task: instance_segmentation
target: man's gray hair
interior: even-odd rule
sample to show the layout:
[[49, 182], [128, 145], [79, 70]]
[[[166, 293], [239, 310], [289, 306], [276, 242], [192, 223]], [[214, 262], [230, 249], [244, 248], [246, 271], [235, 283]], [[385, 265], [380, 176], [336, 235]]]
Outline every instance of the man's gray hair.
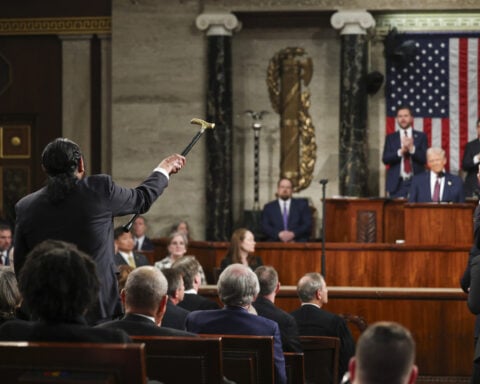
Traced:
[[151, 266], [142, 266], [133, 270], [128, 277], [125, 286], [125, 296], [126, 304], [131, 307], [151, 310], [152, 309], [157, 308], [162, 299], [167, 293], [168, 284], [166, 279], [162, 272], [158, 268]]
[[255, 273], [259, 281], [260, 291], [260, 295], [265, 296], [270, 294], [274, 292], [277, 286], [278, 282], [278, 274], [276, 270], [271, 266], [260, 266], [255, 269]]
[[415, 358], [415, 342], [409, 330], [397, 323], [393, 322], [379, 322], [373, 324], [362, 333], [358, 341], [355, 355], [357, 364], [356, 375], [359, 379], [359, 383], [380, 384], [386, 383], [393, 384], [398, 384], [405, 383], [412, 370]]
[[320, 273], [312, 272], [304, 275], [299, 281], [297, 285], [297, 293], [299, 297], [302, 302], [309, 302], [313, 300], [317, 291], [323, 288], [325, 284], [323, 276]]
[[220, 275], [217, 285], [218, 293], [219, 297], [223, 304], [233, 306], [241, 306], [243, 307], [251, 304], [259, 293], [259, 284], [258, 279], [254, 272], [248, 267], [241, 264], [232, 264], [225, 269]]

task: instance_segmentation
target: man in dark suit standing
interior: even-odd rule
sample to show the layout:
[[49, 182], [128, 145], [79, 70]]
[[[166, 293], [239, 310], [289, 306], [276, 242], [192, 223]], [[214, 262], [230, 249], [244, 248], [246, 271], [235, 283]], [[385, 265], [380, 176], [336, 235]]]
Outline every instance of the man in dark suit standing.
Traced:
[[463, 180], [459, 177], [445, 172], [445, 165], [447, 161], [445, 155], [445, 151], [441, 148], [436, 148], [432, 147], [427, 150], [427, 163], [429, 170], [413, 177], [409, 196], [409, 202], [449, 202], [460, 203], [465, 201], [465, 196], [463, 186]]
[[145, 217], [141, 216], [138, 216], [133, 223], [131, 232], [132, 232], [133, 237], [135, 244], [135, 250], [140, 251], [144, 250], [147, 251], [153, 251], [155, 248], [153, 243], [150, 238], [146, 236], [147, 225]]
[[307, 199], [292, 199], [293, 187], [292, 181], [286, 178], [281, 178], [277, 185], [277, 200], [268, 203], [264, 206], [262, 214], [262, 230], [266, 237], [266, 241], [299, 242], [304, 242], [308, 241], [311, 235], [312, 227], [312, 215]]
[[134, 246], [134, 241], [131, 232], [125, 232], [123, 227], [117, 227], [114, 231], [114, 240], [117, 252], [114, 256], [114, 261], [117, 266], [124, 265], [128, 265], [134, 268], [150, 264], [146, 256], [140, 253], [133, 252]]
[[325, 336], [338, 337], [340, 341], [339, 376], [337, 377], [342, 377], [347, 370], [349, 361], [355, 352], [355, 347], [352, 335], [344, 319], [337, 315], [324, 310], [322, 306], [328, 303], [328, 292], [326, 284], [322, 276], [318, 273], [308, 273], [299, 280], [297, 287], [297, 292], [302, 304], [300, 308], [290, 313], [296, 319], [300, 336]]
[[397, 131], [386, 136], [382, 159], [383, 163], [388, 166], [386, 178], [386, 191], [389, 197], [396, 198], [407, 198], [411, 182], [413, 175], [423, 172], [426, 160], [427, 138], [425, 134], [412, 128], [413, 118], [411, 110], [408, 106], [402, 106], [397, 109], [397, 123], [400, 129]]
[[260, 336], [274, 336], [274, 351], [275, 383], [280, 384], [286, 383], [285, 365], [279, 328], [276, 322], [262, 317], [251, 314], [248, 310], [255, 298], [259, 292], [259, 284], [255, 273], [248, 267], [241, 264], [232, 264], [221, 273], [217, 285], [219, 298], [226, 307], [222, 309], [207, 311], [193, 311], [186, 317], [186, 330], [194, 333], [217, 334], [251, 335]]
[[465, 147], [464, 154], [462, 162], [462, 169], [467, 172], [464, 184], [465, 188], [465, 193], [466, 197], [475, 197], [479, 189], [478, 185], [477, 174], [479, 170], [480, 158], [480, 119], [479, 119], [476, 126], [477, 134], [477, 138], [467, 143]]
[[169, 174], [175, 173], [185, 165], [185, 157], [178, 155], [172, 155], [162, 160], [145, 181], [135, 188], [124, 188], [116, 185], [108, 175], [100, 175], [86, 176], [83, 157], [79, 146], [68, 139], [58, 138], [47, 145], [42, 154], [42, 165], [47, 175], [47, 186], [21, 199], [16, 206], [16, 228], [14, 236], [15, 257], [14, 261], [15, 273], [19, 276], [28, 253], [35, 245], [46, 239], [52, 238], [71, 242], [77, 245], [79, 249], [90, 255], [96, 264], [101, 284], [96, 309], [89, 313], [89, 322], [95, 322], [109, 319], [121, 313], [121, 308], [117, 286], [116, 269], [114, 262], [113, 217], [147, 211], [153, 203], [168, 185]]
[[299, 339], [298, 328], [295, 320], [290, 314], [275, 306], [275, 297], [280, 289], [280, 283], [278, 279], [278, 274], [274, 268], [270, 266], [260, 266], [254, 271], [257, 276], [259, 281], [260, 291], [254, 303], [252, 304], [259, 315], [274, 321], [278, 324], [280, 331], [282, 340], [282, 344], [284, 352], [304, 352]]
[[125, 308], [125, 316], [121, 319], [103, 323], [96, 327], [105, 328], [119, 329], [123, 330], [131, 336], [196, 336], [193, 334], [179, 330], [161, 326], [163, 317], [165, 313], [168, 299], [167, 292], [167, 280], [159, 269], [152, 266], [143, 266], [137, 268], [130, 273], [128, 277], [124, 288], [121, 292], [121, 298]]

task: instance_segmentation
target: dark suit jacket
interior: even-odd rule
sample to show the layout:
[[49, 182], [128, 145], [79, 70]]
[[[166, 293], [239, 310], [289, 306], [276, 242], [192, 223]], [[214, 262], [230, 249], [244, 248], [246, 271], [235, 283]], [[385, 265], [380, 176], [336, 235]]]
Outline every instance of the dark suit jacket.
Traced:
[[[294, 241], [300, 242], [304, 242], [308, 241], [311, 235], [312, 227], [312, 214], [307, 200], [302, 198], [292, 198], [288, 218], [288, 230], [295, 232], [295, 237]], [[266, 241], [280, 241], [278, 233], [284, 230], [283, 223], [283, 214], [278, 200], [275, 200], [266, 204], [263, 209], [261, 221], [262, 223], [262, 230], [266, 237]]]
[[348, 365], [350, 358], [355, 354], [355, 344], [351, 333], [344, 319], [337, 315], [312, 305], [307, 304], [290, 313], [295, 319], [297, 323], [300, 336], [325, 336], [338, 337], [340, 341], [339, 378], [343, 377], [344, 373], [348, 370]]
[[275, 383], [286, 383], [285, 363], [283, 353], [280, 334], [278, 325], [274, 321], [258, 316], [251, 314], [243, 308], [226, 306], [225, 308], [217, 310], [205, 311], [197, 311], [189, 313], [186, 320], [186, 328], [189, 332], [208, 334], [222, 334], [243, 335], [270, 336], [274, 336], [274, 351]]
[[[382, 160], [384, 164], [389, 166], [386, 177], [386, 190], [391, 195], [395, 194], [400, 184], [400, 180], [401, 162], [402, 158], [398, 156], [398, 151], [401, 147], [400, 131], [397, 131], [386, 136], [383, 153]], [[424, 171], [424, 166], [426, 162], [427, 140], [427, 136], [422, 131], [413, 130], [412, 132], [415, 148], [415, 153], [411, 156], [412, 164], [412, 170], [414, 175], [418, 174]]]
[[[473, 314], [480, 315], [480, 255], [479, 255], [472, 258], [470, 272], [471, 279], [470, 284], [470, 290], [468, 294], [468, 298], [467, 303], [470, 310]], [[477, 341], [474, 357], [474, 361], [478, 364], [480, 364], [480, 337]]]
[[99, 299], [96, 309], [88, 315], [90, 321], [110, 319], [122, 313], [117, 286], [116, 267], [114, 261], [113, 218], [117, 216], [146, 212], [168, 184], [167, 178], [161, 172], [153, 172], [138, 188], [124, 188], [116, 185], [108, 175], [94, 175], [78, 181], [75, 189], [66, 199], [57, 205], [51, 205], [45, 187], [21, 199], [16, 205], [16, 227], [14, 239], [15, 254], [14, 265], [17, 277], [20, 273], [27, 255], [35, 245], [46, 239], [55, 239], [71, 242], [77, 245], [79, 249], [87, 253], [95, 261], [100, 282]]
[[479, 153], [480, 153], [480, 141], [477, 137], [477, 139], [471, 141], [466, 144], [463, 158], [462, 163], [462, 169], [467, 172], [464, 185], [465, 185], [465, 193], [468, 198], [474, 196], [474, 191], [478, 190], [478, 186], [477, 175], [479, 167], [479, 164], [474, 164], [473, 157]]
[[162, 320], [162, 327], [167, 327], [181, 330], [185, 330], [185, 321], [186, 317], [190, 311], [187, 310], [174, 304], [169, 300], [167, 302], [167, 307], [166, 312]]
[[100, 324], [95, 328], [121, 329], [131, 336], [196, 336], [195, 334], [180, 330], [166, 327], [163, 326], [159, 327], [152, 321], [146, 317], [134, 314], [126, 314], [124, 318]]
[[278, 324], [281, 335], [282, 343], [284, 352], [303, 352], [302, 346], [298, 337], [299, 335], [297, 325], [295, 319], [289, 314], [276, 306], [269, 300], [264, 297], [259, 295], [253, 305], [259, 315], [274, 321]]
[[[251, 268], [253, 272], [258, 266], [263, 266], [263, 262], [260, 256], [254, 256], [250, 259], [252, 260], [249, 264], [250, 270]], [[221, 260], [220, 269], [220, 274], [226, 268], [230, 265], [232, 264], [232, 259], [228, 257], [226, 257]]]
[[[409, 202], [417, 202], [419, 203], [432, 202], [432, 194], [430, 184], [430, 171], [427, 171], [413, 177], [409, 195]], [[463, 182], [461, 178], [449, 173], [445, 173], [444, 189], [441, 198], [441, 202], [453, 202], [458, 203], [465, 202], [465, 196], [463, 186]]]
[[[133, 252], [133, 255], [135, 262], [136, 267], [145, 266], [146, 266], [150, 265], [149, 261], [146, 256], [140, 253]], [[115, 265], [119, 266], [122, 265], [128, 265], [128, 264], [120, 253], [118, 253], [114, 255], [114, 259]]]
[[189, 293], [185, 293], [183, 301], [176, 305], [189, 311], [202, 310], [207, 310], [218, 309], [221, 307], [217, 303], [211, 300], [197, 294]]
[[121, 330], [105, 329], [100, 329], [87, 326], [85, 320], [79, 320], [69, 323], [48, 323], [41, 321], [32, 322], [21, 320], [13, 320], [5, 322], [0, 328], [0, 340], [5, 341], [40, 341], [63, 342], [90, 342], [113, 343], [130, 343], [131, 341], [127, 334]]
[[141, 249], [135, 249], [140, 251], [142, 250], [151, 251], [155, 250], [155, 247], [153, 243], [149, 237], [145, 236], [144, 241], [143, 241]]

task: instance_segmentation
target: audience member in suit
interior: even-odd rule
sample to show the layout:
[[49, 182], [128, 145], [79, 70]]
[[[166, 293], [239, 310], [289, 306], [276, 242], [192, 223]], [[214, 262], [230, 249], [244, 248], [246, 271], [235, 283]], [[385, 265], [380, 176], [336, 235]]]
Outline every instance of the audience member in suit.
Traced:
[[141, 250], [149, 251], [153, 251], [155, 248], [153, 243], [150, 238], [146, 236], [147, 226], [146, 218], [142, 216], [138, 216], [135, 220], [132, 225], [132, 233], [136, 251], [143, 251]]
[[114, 240], [117, 252], [114, 256], [114, 260], [117, 267], [121, 265], [128, 265], [133, 268], [141, 266], [149, 265], [149, 261], [146, 256], [140, 253], [133, 252], [135, 244], [131, 233], [124, 231], [123, 227], [117, 227], [114, 231]]
[[7, 321], [15, 319], [17, 311], [20, 306], [22, 299], [18, 286], [17, 280], [13, 268], [8, 266], [1, 266], [0, 269], [0, 325]]
[[295, 320], [290, 314], [274, 305], [276, 295], [280, 289], [280, 283], [278, 278], [278, 274], [274, 268], [270, 266], [260, 266], [255, 271], [259, 281], [260, 292], [252, 306], [256, 309], [258, 315], [265, 317], [274, 321], [278, 324], [281, 336], [283, 348], [284, 352], [303, 352], [299, 337], [298, 328]]
[[145, 181], [135, 188], [126, 188], [116, 185], [108, 175], [98, 175], [86, 176], [83, 156], [78, 145], [66, 138], [58, 138], [48, 144], [42, 152], [42, 167], [47, 175], [47, 186], [21, 199], [16, 205], [16, 226], [14, 234], [15, 260], [15, 271], [18, 277], [27, 255], [34, 246], [44, 240], [52, 238], [71, 242], [77, 245], [79, 249], [87, 253], [96, 263], [101, 285], [96, 306], [89, 314], [89, 321], [93, 323], [110, 319], [121, 313], [121, 305], [118, 290], [114, 258], [113, 217], [147, 211], [168, 185], [169, 175], [180, 170], [185, 163], [185, 157], [178, 155], [172, 155], [162, 160]]
[[201, 283], [200, 265], [194, 256], [184, 256], [176, 261], [171, 267], [178, 270], [181, 272], [183, 278], [185, 290], [184, 298], [177, 305], [189, 311], [213, 309], [218, 309], [219, 305], [215, 302], [204, 297], [198, 294], [198, 289]]
[[[167, 247], [168, 255], [153, 265], [161, 270], [172, 267], [173, 263], [182, 257], [186, 254], [188, 245], [188, 241], [187, 237], [184, 232], [174, 232], [169, 235], [169, 242]], [[203, 269], [200, 264], [201, 284], [206, 284], [206, 278]]]
[[7, 341], [47, 341], [70, 342], [116, 342], [121, 343], [130, 342], [128, 335], [122, 331], [106, 329], [96, 329], [87, 325], [84, 315], [95, 302], [98, 296], [99, 282], [97, 275], [95, 264], [88, 255], [78, 250], [75, 245], [57, 240], [46, 240], [35, 247], [29, 254], [20, 274], [19, 283], [20, 291], [34, 321], [13, 320], [5, 322], [0, 328], [0, 340]]
[[462, 163], [462, 169], [466, 172], [465, 183], [464, 181], [465, 193], [466, 197], [476, 197], [479, 190], [479, 186], [477, 178], [477, 173], [479, 172], [480, 156], [480, 119], [478, 119], [476, 124], [477, 138], [467, 143], [465, 147]]
[[351, 333], [344, 319], [337, 315], [324, 310], [322, 306], [328, 303], [328, 291], [326, 283], [322, 276], [318, 273], [308, 273], [299, 280], [297, 287], [297, 292], [302, 304], [300, 308], [290, 313], [297, 323], [300, 336], [327, 336], [338, 337], [340, 341], [339, 377], [342, 377], [348, 368], [348, 363], [355, 351], [355, 344]]
[[239, 263], [248, 266], [254, 271], [259, 266], [263, 265], [262, 259], [258, 256], [252, 254], [255, 250], [255, 240], [252, 232], [245, 228], [239, 228], [233, 232], [226, 257], [221, 261], [220, 270], [222, 271], [229, 265], [233, 263]]
[[121, 292], [121, 297], [125, 310], [125, 316], [121, 319], [103, 323], [97, 326], [101, 328], [120, 329], [132, 336], [196, 336], [190, 333], [176, 329], [169, 328], [161, 326], [163, 317], [165, 313], [168, 299], [167, 292], [167, 281], [162, 272], [152, 266], [143, 266], [135, 269], [129, 274], [124, 288]]
[[185, 294], [185, 290], [183, 278], [180, 270], [178, 269], [169, 268], [162, 271], [167, 280], [168, 286], [168, 290], [167, 292], [169, 300], [167, 302], [167, 309], [162, 321], [162, 326], [183, 330], [185, 329], [185, 319], [189, 312], [189, 311], [177, 305], [183, 300]]
[[274, 351], [275, 383], [286, 383], [285, 365], [279, 328], [277, 322], [249, 313], [248, 309], [259, 293], [259, 285], [257, 277], [251, 269], [241, 264], [232, 264], [221, 273], [217, 285], [219, 298], [225, 306], [223, 309], [208, 311], [195, 311], [188, 314], [186, 321], [186, 330], [196, 333], [270, 336], [274, 336]]
[[0, 223], [0, 265], [13, 265], [10, 260], [9, 255], [10, 251], [12, 247], [12, 233], [10, 225], [6, 222], [2, 221]]
[[427, 165], [429, 170], [413, 177], [409, 197], [409, 202], [416, 202], [420, 203], [431, 202], [451, 202], [460, 203], [465, 201], [465, 197], [462, 178], [445, 172], [445, 166], [447, 161], [444, 149], [432, 147], [427, 149]]
[[427, 136], [423, 132], [412, 129], [413, 117], [410, 107], [406, 106], [401, 106], [397, 109], [396, 116], [396, 124], [400, 127], [398, 131], [388, 134], [385, 139], [382, 160], [387, 167], [386, 184], [386, 191], [389, 197], [394, 198], [407, 198], [410, 188], [412, 177], [424, 171], [424, 167], [426, 162]]
[[401, 384], [411, 384], [415, 383], [418, 373], [418, 368], [415, 364], [415, 342], [410, 332], [405, 328], [399, 324], [392, 322], [377, 322], [368, 327], [360, 336], [358, 342], [355, 356], [350, 360], [349, 367], [349, 382], [353, 384], [367, 384], [378, 383]]
[[263, 208], [261, 221], [262, 225], [262, 230], [266, 237], [266, 241], [297, 242], [304, 242], [308, 241], [311, 235], [312, 227], [312, 215], [307, 199], [292, 199], [293, 185], [292, 181], [286, 178], [281, 178], [277, 185], [277, 200], [267, 203]]

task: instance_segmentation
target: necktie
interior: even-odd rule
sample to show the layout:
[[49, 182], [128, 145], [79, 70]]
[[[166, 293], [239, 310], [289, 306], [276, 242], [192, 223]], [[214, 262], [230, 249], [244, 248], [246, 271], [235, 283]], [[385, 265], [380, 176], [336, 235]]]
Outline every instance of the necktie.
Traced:
[[132, 254], [129, 254], [128, 257], [128, 265], [133, 268], [137, 267], [136, 266], [134, 258]]
[[[406, 174], [410, 174], [412, 172], [411, 161], [410, 153], [408, 152], [406, 152], [403, 157], [404, 157], [404, 171]], [[408, 137], [407, 131], [405, 129], [404, 131], [405, 137]]]
[[288, 230], [288, 219], [287, 204], [285, 200], [283, 210], [283, 220], [284, 230]]
[[440, 181], [438, 177], [437, 177], [434, 188], [433, 196], [432, 198], [433, 202], [439, 202], [440, 200]]

